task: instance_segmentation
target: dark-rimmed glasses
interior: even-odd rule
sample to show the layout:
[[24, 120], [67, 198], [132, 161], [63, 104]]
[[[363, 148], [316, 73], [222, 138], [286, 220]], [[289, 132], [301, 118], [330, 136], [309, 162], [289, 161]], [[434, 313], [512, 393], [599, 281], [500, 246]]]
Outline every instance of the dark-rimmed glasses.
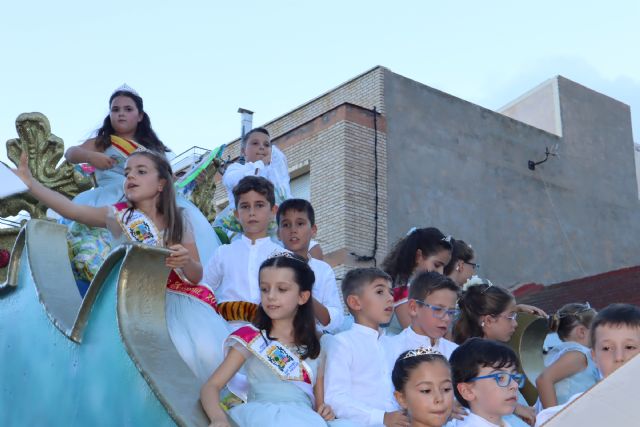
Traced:
[[512, 380], [515, 381], [519, 388], [523, 387], [525, 383], [525, 375], [520, 373], [516, 374], [512, 374], [504, 372], [498, 372], [500, 373], [489, 374], [491, 375], [480, 376], [472, 378], [465, 382], [471, 382], [476, 381], [482, 379], [486, 379], [490, 378], [494, 379], [499, 387], [508, 387]]
[[463, 261], [464, 264], [468, 264], [468, 265], [472, 266], [473, 270], [476, 272], [478, 272], [480, 269], [480, 264], [468, 261]]
[[421, 305], [421, 306], [430, 308], [432, 312], [432, 317], [439, 319], [444, 319], [448, 315], [450, 319], [457, 319], [460, 313], [460, 309], [447, 309], [443, 307], [439, 306], [432, 305], [420, 300], [415, 300], [417, 304]]

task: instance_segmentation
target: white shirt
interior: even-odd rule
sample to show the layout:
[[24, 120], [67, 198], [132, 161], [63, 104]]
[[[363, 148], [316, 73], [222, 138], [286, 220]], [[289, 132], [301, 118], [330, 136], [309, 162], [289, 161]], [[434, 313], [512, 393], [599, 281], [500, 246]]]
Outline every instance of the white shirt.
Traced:
[[[501, 427], [501, 425], [492, 423], [480, 416], [470, 411], [467, 416], [465, 416], [463, 420], [456, 420], [455, 427]], [[503, 420], [502, 423], [502, 427], [510, 427], [509, 423]]]
[[261, 238], [253, 242], [243, 234], [239, 239], [235, 240], [230, 244], [218, 246], [212, 257], [208, 262], [204, 272], [203, 282], [213, 290], [218, 302], [239, 301], [248, 301], [256, 304], [260, 304], [259, 276], [259, 267], [265, 260], [274, 254], [287, 251], [272, 241], [270, 237]]
[[449, 359], [452, 353], [458, 346], [458, 345], [444, 338], [437, 339], [435, 345], [431, 346], [431, 339], [427, 336], [417, 334], [410, 325], [399, 334], [394, 336], [385, 336], [383, 340], [386, 350], [388, 358], [388, 362], [391, 372], [397, 359], [403, 352], [416, 349], [420, 347], [428, 348], [432, 348], [442, 353], [445, 358]]
[[581, 392], [574, 395], [570, 397], [568, 401], [564, 404], [554, 406], [544, 409], [537, 414], [536, 419], [535, 427], [539, 427], [562, 410], [569, 404], [582, 395], [585, 392]]
[[359, 324], [353, 324], [352, 328], [331, 337], [328, 341], [327, 356], [325, 376], [325, 400], [332, 408], [337, 418], [348, 419], [357, 425], [368, 426], [377, 425], [383, 425], [384, 413], [396, 410], [396, 406], [390, 397], [388, 391], [391, 386], [391, 375], [386, 362], [386, 356], [379, 331]]
[[342, 325], [344, 317], [344, 311], [337, 285], [333, 269], [326, 262], [309, 257], [308, 263], [315, 275], [315, 281], [312, 292], [313, 297], [327, 308], [330, 318], [330, 322], [325, 326], [316, 321], [319, 331], [336, 332]]

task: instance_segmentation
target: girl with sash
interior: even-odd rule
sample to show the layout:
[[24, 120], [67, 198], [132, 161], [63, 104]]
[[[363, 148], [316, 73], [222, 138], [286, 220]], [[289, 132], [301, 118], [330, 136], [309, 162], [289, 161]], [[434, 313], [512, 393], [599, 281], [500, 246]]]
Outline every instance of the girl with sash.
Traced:
[[213, 292], [204, 285], [199, 284], [202, 277], [202, 267], [190, 224], [185, 219], [181, 210], [176, 205], [171, 167], [163, 154], [144, 149], [138, 149], [129, 155], [124, 168], [124, 194], [126, 201], [114, 205], [97, 207], [74, 203], [62, 195], [45, 187], [33, 178], [27, 166], [27, 156], [23, 154], [18, 169], [14, 171], [25, 183], [34, 197], [63, 216], [91, 227], [107, 228], [114, 236], [114, 244], [130, 241], [167, 248], [172, 252], [166, 259], [166, 265], [172, 269], [167, 281], [166, 316], [169, 334], [179, 354], [202, 383], [209, 377], [222, 360], [223, 343], [229, 332], [227, 324], [218, 313]]
[[324, 404], [323, 387], [324, 357], [316, 331], [311, 296], [311, 291], [315, 279], [313, 271], [303, 259], [292, 253], [282, 253], [268, 259], [262, 263], [259, 270], [261, 301], [252, 325], [242, 327], [229, 336], [226, 342], [228, 353], [220, 366], [203, 387], [201, 393], [201, 402], [214, 427], [229, 427], [226, 416], [219, 404], [220, 392], [242, 367], [249, 383], [248, 403], [235, 406], [227, 413], [240, 427], [258, 427], [303, 425], [308, 427], [349, 426], [350, 422], [336, 420], [331, 408]]
[[[88, 171], [94, 173], [96, 187], [80, 194], [73, 199], [75, 203], [97, 207], [109, 205], [124, 201], [123, 185], [125, 180], [124, 167], [127, 159], [137, 148], [145, 148], [167, 156], [171, 151], [160, 140], [152, 128], [149, 116], [144, 110], [143, 101], [136, 91], [124, 84], [116, 90], [109, 99], [110, 113], [105, 119], [95, 138], [91, 138], [82, 144], [68, 149], [65, 156], [70, 163], [85, 163], [89, 165]], [[75, 222], [70, 225], [68, 236], [73, 267], [79, 283], [81, 293], [84, 294], [89, 283], [112, 248], [111, 236], [107, 229], [91, 227]], [[177, 194], [177, 205], [182, 207], [197, 236], [196, 244], [203, 259], [208, 259], [220, 243], [210, 224], [198, 209], [181, 194]]]

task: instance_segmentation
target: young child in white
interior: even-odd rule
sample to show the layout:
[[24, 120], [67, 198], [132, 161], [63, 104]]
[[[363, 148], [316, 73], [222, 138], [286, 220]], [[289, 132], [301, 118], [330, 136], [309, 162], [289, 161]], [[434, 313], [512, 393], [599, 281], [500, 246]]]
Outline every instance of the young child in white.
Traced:
[[[640, 352], [640, 308], [630, 304], [611, 304], [597, 314], [591, 325], [590, 333], [591, 351], [594, 360], [604, 379]], [[542, 425], [583, 393], [578, 393], [570, 398], [565, 404], [551, 407], [540, 412], [537, 417], [535, 427]]]
[[242, 236], [230, 244], [220, 246], [208, 262], [204, 272], [204, 282], [214, 290], [218, 299], [220, 312], [228, 321], [250, 322], [255, 314], [260, 298], [260, 292], [258, 282], [258, 270], [261, 263], [274, 253], [282, 252], [282, 248], [271, 240], [266, 232], [276, 210], [273, 184], [263, 177], [249, 176], [242, 179], [233, 190], [237, 205], [235, 216], [242, 225], [244, 231]]
[[374, 268], [362, 268], [349, 271], [342, 282], [342, 291], [345, 302], [356, 320], [351, 329], [333, 336], [327, 350], [328, 355], [325, 379], [325, 400], [333, 409], [338, 418], [348, 419], [360, 426], [398, 426], [408, 424], [408, 419], [402, 412], [397, 410], [389, 392], [391, 385], [391, 374], [381, 339], [383, 332], [380, 328], [381, 324], [388, 323], [393, 313], [393, 300], [390, 277], [381, 270]]
[[564, 306], [550, 318], [550, 330], [557, 333], [562, 342], [558, 345], [553, 347], [545, 359], [545, 368], [535, 381], [540, 396], [538, 410], [566, 403], [570, 397], [580, 392], [584, 392], [598, 381], [599, 375], [589, 348], [589, 334], [591, 323], [596, 314], [595, 310], [588, 304], [571, 303]]
[[434, 349], [417, 348], [402, 353], [395, 362], [392, 374], [392, 379], [395, 390], [394, 395], [398, 403], [406, 412], [410, 420], [410, 427], [440, 427], [444, 426], [452, 412], [454, 401], [453, 385], [450, 366], [445, 357]]
[[525, 376], [518, 372], [519, 362], [515, 352], [504, 344], [495, 341], [478, 338], [470, 338], [453, 352], [450, 358], [456, 397], [461, 404], [470, 409], [470, 413], [462, 419], [455, 422], [455, 427], [510, 427], [503, 417], [514, 412], [517, 402], [517, 396], [518, 388], [524, 384]]
[[253, 325], [242, 327], [230, 335], [226, 343], [229, 349], [225, 359], [201, 390], [201, 402], [214, 427], [229, 427], [227, 417], [219, 405], [220, 391], [240, 368], [244, 366], [249, 384], [248, 402], [229, 409], [229, 415], [237, 425], [244, 427], [268, 427], [301, 426], [309, 427], [350, 426], [348, 421], [336, 420], [331, 407], [324, 403], [323, 388], [323, 354], [316, 330], [311, 298], [314, 275], [306, 261], [293, 254], [288, 253], [265, 260], [259, 271], [261, 302]]
[[317, 328], [320, 332], [325, 331], [332, 333], [337, 333], [344, 319], [344, 314], [333, 270], [326, 262], [314, 258], [309, 254], [310, 242], [317, 232], [314, 209], [309, 201], [302, 199], [288, 199], [279, 206], [276, 216], [276, 221], [278, 225], [278, 235], [286, 249], [298, 255], [307, 260], [315, 275], [315, 282], [313, 288], [312, 299]]

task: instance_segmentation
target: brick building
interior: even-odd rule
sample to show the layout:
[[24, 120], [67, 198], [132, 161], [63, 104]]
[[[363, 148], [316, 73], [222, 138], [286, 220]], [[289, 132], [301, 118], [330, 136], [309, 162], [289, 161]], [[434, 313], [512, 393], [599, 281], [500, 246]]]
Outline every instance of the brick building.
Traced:
[[[327, 259], [340, 278], [348, 268], [373, 264], [358, 257], [374, 255], [379, 264], [392, 244], [414, 226], [434, 226], [473, 245], [482, 268], [481, 275], [507, 288], [523, 283], [558, 283], [640, 264], [640, 219], [637, 214], [639, 205], [629, 106], [559, 76], [549, 80], [496, 113], [411, 80], [378, 66], [263, 125], [271, 132], [273, 142], [287, 154], [294, 195], [309, 198], [317, 211], [318, 237]], [[527, 162], [544, 158], [545, 146], [557, 154], [531, 171]], [[226, 192], [220, 184], [214, 197], [218, 210], [227, 205]], [[239, 139], [230, 143], [225, 154], [235, 158], [239, 153]]]

